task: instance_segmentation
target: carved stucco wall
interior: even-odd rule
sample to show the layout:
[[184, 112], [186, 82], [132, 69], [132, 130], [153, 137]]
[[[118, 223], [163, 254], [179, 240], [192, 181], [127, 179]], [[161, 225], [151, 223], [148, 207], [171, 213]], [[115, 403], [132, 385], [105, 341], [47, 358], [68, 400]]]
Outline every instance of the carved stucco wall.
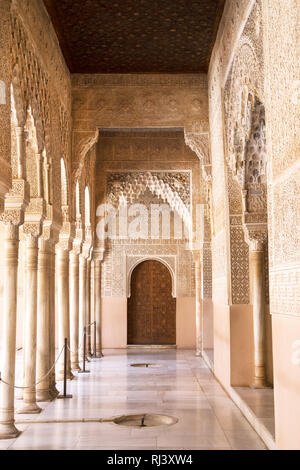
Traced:
[[[55, 222], [55, 242], [62, 217], [60, 159], [64, 158], [67, 169], [67, 176], [70, 182], [71, 158], [71, 84], [70, 75], [62, 56], [54, 30], [41, 0], [5, 0], [0, 2], [0, 79], [5, 82], [6, 105], [0, 105], [0, 211], [2, 211], [1, 198], [11, 187], [11, 176], [16, 177], [16, 152], [15, 127], [25, 125], [26, 132], [26, 155], [27, 179], [30, 184], [30, 195], [34, 197], [38, 195], [38, 184], [35, 163], [33, 156], [37, 150], [42, 151], [42, 174], [44, 190], [44, 197], [48, 204], [46, 212], [48, 227]], [[24, 262], [23, 257], [24, 247], [23, 234], [21, 229], [20, 240], [18, 291], [18, 346], [22, 342], [21, 326], [24, 309]], [[22, 193], [22, 181], [15, 181], [11, 190], [12, 194]], [[28, 215], [40, 212], [40, 207], [32, 202], [26, 209]], [[14, 90], [14, 104], [11, 100], [11, 82]], [[51, 235], [45, 230], [45, 236], [50, 236], [54, 242], [54, 230]], [[0, 256], [2, 260], [3, 241], [0, 245]], [[4, 267], [0, 261], [0, 274]], [[0, 292], [2, 295], [2, 281], [0, 281]], [[1, 226], [1, 238], [3, 229]], [[1, 182], [5, 183], [2, 187]]]
[[235, 54], [238, 49], [241, 38], [254, 2], [249, 0], [239, 1], [231, 1], [226, 3], [218, 34], [212, 55], [209, 72], [210, 136], [212, 163], [212, 203], [213, 207], [212, 216], [212, 288], [214, 301], [221, 304], [238, 303], [248, 303], [249, 295], [249, 281], [247, 261], [248, 247], [245, 242], [242, 227], [242, 202], [240, 192], [228, 168], [224, 152], [226, 144], [225, 124], [224, 91], [231, 69]]
[[267, 152], [270, 163], [268, 175], [269, 250], [270, 276], [270, 306], [271, 314], [281, 314], [295, 316], [300, 316], [300, 234], [299, 229], [300, 211], [300, 167], [299, 150], [300, 122], [299, 107], [300, 103], [299, 62], [299, 3], [295, 0], [289, 0], [287, 9], [286, 1], [280, 0], [273, 1], [267, 0], [262, 3], [264, 22], [264, 44], [266, 60], [265, 77], [265, 94], [267, 133]]
[[75, 169], [79, 166], [87, 150], [97, 141], [99, 128], [181, 127], [192, 128], [193, 124], [201, 121], [204, 130], [208, 131], [208, 112], [207, 79], [206, 74], [190, 75], [136, 75], [132, 74], [124, 75], [85, 75], [77, 74], [72, 76], [73, 104], [73, 165]]
[[[97, 160], [96, 185], [97, 189], [96, 198], [97, 204], [105, 202], [117, 205], [121, 194], [126, 186], [125, 181], [145, 181], [145, 189], [140, 182], [129, 203], [143, 203], [150, 210], [150, 204], [165, 204], [168, 199], [163, 199], [164, 195], [155, 193], [152, 177], [167, 182], [170, 188], [176, 188], [183, 202], [191, 205], [200, 201], [200, 163], [198, 157], [185, 145], [183, 132], [143, 132], [126, 133], [111, 132], [105, 136], [100, 134], [97, 153]], [[146, 259], [159, 259], [167, 265], [173, 277], [173, 295], [179, 297], [194, 297], [195, 292], [194, 266], [192, 253], [188, 248], [188, 240], [185, 236], [179, 240], [174, 238], [172, 230], [172, 223], [173, 217], [171, 215], [171, 239], [162, 239], [161, 231], [158, 239], [132, 240], [127, 238], [122, 240], [107, 240], [105, 244], [105, 251], [102, 266], [102, 296], [107, 297], [124, 297], [130, 293], [130, 276], [133, 266]], [[147, 180], [149, 176], [152, 183], [148, 185]], [[150, 223], [148, 228], [150, 236]]]
[[[248, 222], [265, 224], [267, 215], [267, 191], [266, 176], [267, 166], [265, 129], [264, 94], [264, 72], [263, 39], [261, 4], [258, 0], [252, 10], [238, 42], [232, 64], [225, 83], [224, 97], [225, 154], [227, 170], [228, 199], [229, 205], [231, 277], [231, 300], [233, 304], [249, 304], [249, 249], [245, 234], [245, 217]], [[267, 303], [268, 301], [268, 265], [266, 256], [265, 270], [266, 276], [265, 289]], [[267, 253], [267, 240], [264, 247]]]
[[[40, 148], [45, 149], [52, 173], [50, 195], [53, 206], [55, 219], [59, 220], [61, 211], [60, 168], [60, 158], [62, 157], [66, 160], [68, 179], [70, 175], [71, 141], [71, 86], [70, 75], [63, 59], [55, 33], [41, 0], [23, 1], [13, 0], [6, 3], [6, 17], [9, 22], [6, 33], [6, 48], [3, 52], [11, 58], [10, 63], [17, 122], [19, 126], [25, 123], [28, 108], [31, 108], [37, 133], [37, 141]], [[5, 166], [1, 165], [0, 173], [6, 172], [3, 176], [5, 180], [9, 182], [10, 151], [5, 152], [8, 159]], [[11, 105], [9, 98], [11, 83], [6, 81], [7, 100]], [[5, 138], [5, 146], [10, 145], [9, 139]], [[6, 129], [6, 125], [0, 121], [1, 128]]]
[[[270, 309], [272, 314], [299, 315], [299, 229], [296, 222], [299, 218], [299, 159], [297, 155], [299, 128], [299, 80], [297, 37], [297, 2], [291, 1], [288, 6], [281, 0], [263, 2], [252, 0], [236, 1], [227, 1], [212, 56], [209, 73], [209, 99], [211, 112], [210, 117], [213, 193], [213, 235], [212, 246], [213, 268], [213, 295], [216, 302], [225, 298], [236, 303], [248, 301], [247, 251], [249, 247], [245, 244], [242, 227], [242, 201], [230, 165], [225, 164], [223, 130], [225, 126], [224, 100], [230, 87], [230, 78], [234, 65], [240, 60], [239, 66], [241, 80], [255, 90], [257, 96], [264, 105], [266, 116], [266, 152], [267, 160], [266, 175], [268, 198], [268, 217], [269, 259], [266, 253], [266, 268], [269, 264], [270, 289]], [[239, 52], [243, 46], [255, 52], [255, 61], [249, 61], [245, 54]], [[289, 36], [285, 36], [286, 24], [289, 24]], [[277, 25], [279, 16], [283, 18]], [[280, 15], [280, 10], [284, 11], [284, 15]], [[242, 264], [237, 261], [242, 258]], [[232, 264], [231, 259], [237, 260]]]

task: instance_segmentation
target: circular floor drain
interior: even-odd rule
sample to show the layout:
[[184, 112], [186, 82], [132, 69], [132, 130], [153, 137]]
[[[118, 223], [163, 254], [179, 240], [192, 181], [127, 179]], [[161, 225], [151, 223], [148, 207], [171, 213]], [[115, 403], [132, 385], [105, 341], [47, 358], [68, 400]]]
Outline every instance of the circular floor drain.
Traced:
[[130, 363], [131, 367], [136, 367], [153, 368], [162, 367], [162, 364], [148, 363], [137, 363], [135, 364], [131, 364]]
[[125, 426], [140, 428], [159, 426], [176, 424], [179, 420], [176, 418], [164, 415], [146, 414], [140, 414], [138, 415], [125, 415], [114, 419], [113, 422], [118, 425]]

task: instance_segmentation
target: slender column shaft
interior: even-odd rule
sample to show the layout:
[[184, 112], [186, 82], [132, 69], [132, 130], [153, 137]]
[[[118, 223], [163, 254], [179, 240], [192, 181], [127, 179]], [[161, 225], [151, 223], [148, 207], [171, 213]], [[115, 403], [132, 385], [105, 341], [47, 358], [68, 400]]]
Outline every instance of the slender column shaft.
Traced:
[[[56, 258], [57, 294], [58, 320], [58, 335], [59, 351], [61, 351], [64, 346], [65, 338], [68, 338], [68, 344], [70, 344], [70, 332], [69, 309], [69, 251], [60, 249], [58, 248]], [[59, 360], [59, 365], [58, 380], [63, 380], [64, 376], [64, 355], [62, 354]], [[68, 350], [67, 378], [72, 380], [73, 376], [71, 372], [70, 354]]]
[[18, 413], [24, 414], [33, 413], [39, 413], [41, 410], [36, 401], [36, 374], [37, 328], [37, 279], [38, 257], [38, 237], [27, 236], [26, 241], [26, 313], [24, 329], [25, 327], [25, 342], [24, 346], [25, 362], [24, 385], [26, 388], [23, 393], [23, 404]]
[[96, 351], [97, 357], [103, 357], [102, 350], [101, 325], [101, 260], [95, 260], [94, 269], [94, 296], [95, 294], [94, 300], [95, 310], [96, 332]]
[[[23, 289], [22, 310], [22, 325], [25, 325], [26, 311], [26, 254], [26, 247], [24, 241], [20, 241], [19, 246], [19, 264], [23, 265], [22, 282]], [[25, 374], [25, 352], [24, 354], [25, 346], [25, 329], [23, 326], [22, 331], [22, 375], [23, 373], [22, 380], [23, 378], [22, 386], [25, 382], [24, 372]], [[23, 389], [17, 391], [17, 400], [23, 400]], [[20, 275], [18, 278], [18, 283], [20, 283]]]
[[202, 356], [202, 308], [201, 287], [202, 289], [201, 280], [201, 267], [200, 258], [198, 255], [195, 264], [195, 278], [196, 300], [196, 356]]
[[[49, 304], [50, 308], [49, 329], [49, 341], [50, 357], [50, 361], [51, 365], [54, 364], [56, 356], [56, 336], [55, 313], [55, 254], [54, 250], [51, 250], [50, 255], [50, 277]], [[59, 393], [56, 387], [56, 372], [54, 367], [50, 374], [50, 385], [51, 395], [54, 399]]]
[[251, 283], [251, 291], [253, 310], [254, 343], [254, 365], [255, 367], [253, 387], [258, 388], [262, 388], [266, 386], [265, 354], [265, 307], [264, 284], [264, 251], [250, 251], [250, 261]]
[[[18, 241], [19, 231], [17, 226], [7, 224], [6, 229], [4, 251], [3, 311], [3, 331], [2, 350], [1, 373], [2, 379], [13, 386], [15, 383], [15, 362], [16, 340], [17, 293], [18, 250], [19, 240]], [[0, 439], [7, 439], [17, 437], [19, 433], [14, 424], [14, 389], [2, 383], [0, 385]]]
[[[79, 261], [79, 335], [80, 341], [83, 336], [84, 328], [86, 324], [86, 267], [87, 259], [82, 256], [80, 256]], [[83, 353], [83, 349], [81, 349], [81, 356]]]
[[[91, 276], [91, 261], [87, 260], [86, 282], [86, 325], [90, 325], [91, 322], [91, 298], [90, 294], [91, 282], [90, 284]], [[91, 326], [89, 326], [88, 330], [87, 345], [87, 350], [88, 354], [91, 354]]]
[[71, 356], [71, 366], [73, 371], [80, 371], [79, 360], [79, 354], [78, 350], [79, 346], [79, 255], [71, 252], [70, 255], [70, 332]]
[[37, 329], [38, 333], [37, 338], [37, 378], [39, 382], [43, 378], [45, 379], [37, 385], [37, 401], [50, 401], [52, 397], [50, 390], [50, 375], [45, 376], [49, 371], [51, 365], [49, 333], [50, 331], [50, 253], [47, 241], [41, 239], [40, 243], [38, 265], [38, 302], [37, 325]]

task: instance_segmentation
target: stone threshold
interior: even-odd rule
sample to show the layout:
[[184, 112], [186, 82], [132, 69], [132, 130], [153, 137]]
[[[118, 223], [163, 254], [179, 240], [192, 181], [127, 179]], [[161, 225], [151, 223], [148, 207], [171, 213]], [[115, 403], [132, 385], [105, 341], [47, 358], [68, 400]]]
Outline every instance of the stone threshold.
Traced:
[[[274, 435], [270, 431], [256, 414], [239, 392], [239, 387], [230, 387], [229, 391], [223, 385], [214, 374], [214, 364], [212, 358], [211, 350], [204, 350], [202, 354], [204, 360], [207, 365], [214, 375], [215, 378], [236, 405], [264, 443], [269, 450], [276, 450], [276, 444]], [[255, 390], [252, 391], [255, 393]]]

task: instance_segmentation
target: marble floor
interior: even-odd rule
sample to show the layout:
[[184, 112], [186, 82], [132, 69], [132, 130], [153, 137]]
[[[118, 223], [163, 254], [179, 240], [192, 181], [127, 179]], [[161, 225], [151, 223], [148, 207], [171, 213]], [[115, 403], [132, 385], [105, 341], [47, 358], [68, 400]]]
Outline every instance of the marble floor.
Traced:
[[[265, 445], [218, 383], [202, 359], [195, 357], [193, 351], [181, 350], [132, 350], [105, 350], [105, 358], [91, 361], [88, 365], [91, 374], [78, 374], [73, 381], [68, 383], [68, 392], [73, 394], [73, 398], [66, 400], [56, 400], [50, 403], [40, 403], [43, 410], [39, 415], [17, 415], [17, 427], [23, 432], [16, 440], [0, 441], [0, 449], [21, 450], [55, 450], [71, 449], [78, 450], [166, 449], [245, 450], [265, 450]], [[136, 428], [119, 426], [111, 422], [81, 421], [110, 418], [126, 414], [138, 414], [142, 413], [165, 414], [179, 419], [177, 423], [171, 426]], [[129, 364], [142, 362], [160, 363], [163, 367], [153, 368], [133, 368]], [[58, 382], [58, 388], [62, 388], [62, 383]]]
[[275, 430], [274, 391], [273, 389], [253, 389], [249, 388], [235, 387], [235, 389], [240, 396], [244, 401], [256, 417], [258, 418], [259, 422], [263, 424], [270, 433], [275, 440]]

